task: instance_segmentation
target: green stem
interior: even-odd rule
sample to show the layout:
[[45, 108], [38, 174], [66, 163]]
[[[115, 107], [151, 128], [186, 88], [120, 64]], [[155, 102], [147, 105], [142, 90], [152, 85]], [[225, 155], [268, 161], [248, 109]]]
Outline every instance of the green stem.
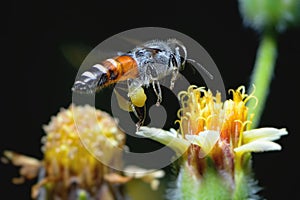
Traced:
[[255, 108], [256, 100], [252, 99], [248, 102], [249, 110], [249, 114], [254, 113], [255, 117], [253, 118], [252, 127], [254, 128], [258, 126], [261, 117], [266, 101], [269, 91], [271, 81], [275, 67], [276, 60], [277, 56], [277, 45], [276, 38], [274, 33], [270, 31], [267, 31], [263, 33], [257, 53], [254, 68], [252, 74], [250, 87], [255, 86], [255, 95], [258, 99], [258, 103]]

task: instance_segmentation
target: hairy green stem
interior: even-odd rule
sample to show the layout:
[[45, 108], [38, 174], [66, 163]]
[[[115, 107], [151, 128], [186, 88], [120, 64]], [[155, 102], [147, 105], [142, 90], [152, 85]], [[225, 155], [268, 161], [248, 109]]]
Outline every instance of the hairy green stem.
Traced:
[[277, 46], [276, 37], [274, 33], [270, 31], [267, 31], [263, 33], [257, 53], [254, 68], [252, 74], [250, 87], [255, 86], [255, 95], [258, 99], [258, 103], [255, 108], [256, 101], [252, 98], [248, 103], [249, 109], [249, 113], [254, 113], [255, 115], [252, 124], [253, 129], [258, 126], [262, 113], [264, 109], [267, 97], [269, 93], [270, 85], [274, 70], [277, 56]]

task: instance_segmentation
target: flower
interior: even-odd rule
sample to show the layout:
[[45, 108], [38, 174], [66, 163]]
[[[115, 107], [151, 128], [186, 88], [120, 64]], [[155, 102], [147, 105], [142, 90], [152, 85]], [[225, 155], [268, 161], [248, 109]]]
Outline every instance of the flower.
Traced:
[[[52, 118], [49, 124], [43, 127], [47, 135], [42, 139], [43, 143], [44, 160], [43, 160], [46, 171], [46, 178], [51, 182], [60, 188], [53, 188], [53, 190], [61, 190], [66, 191], [71, 187], [70, 183], [76, 182], [80, 188], [86, 190], [91, 196], [95, 196], [102, 186], [104, 175], [115, 171], [101, 162], [96, 158], [100, 158], [108, 162], [119, 162], [119, 165], [123, 164], [121, 154], [116, 151], [115, 147], [123, 148], [125, 144], [125, 135], [117, 126], [117, 121], [108, 114], [93, 107], [88, 105], [82, 106], [76, 106], [72, 105], [67, 109], [62, 109], [56, 116]], [[61, 182], [60, 185], [56, 183]]]
[[[206, 90], [202, 87], [190, 86], [187, 91], [183, 91], [178, 94], [182, 106], [178, 113], [179, 120], [177, 120], [180, 126], [178, 133], [174, 130], [167, 131], [155, 128], [141, 127], [137, 134], [142, 136], [149, 137], [170, 147], [183, 157], [182, 165], [178, 180], [182, 184], [193, 185], [192, 188], [198, 185], [195, 189], [189, 189], [189, 191], [181, 190], [180, 195], [182, 199], [218, 199], [216, 195], [223, 199], [240, 199], [255, 198], [258, 188], [253, 182], [251, 170], [251, 152], [258, 152], [276, 150], [280, 150], [281, 146], [273, 141], [278, 139], [282, 136], [288, 134], [285, 128], [280, 129], [268, 127], [255, 129], [251, 129], [251, 122], [254, 115], [248, 112], [248, 108], [246, 103], [251, 99], [256, 97], [252, 94], [245, 94], [245, 87], [241, 86], [235, 90], [229, 90], [232, 94], [232, 98], [222, 102], [220, 93], [218, 92], [214, 95], [210, 90]], [[193, 193], [198, 195], [191, 197], [191, 190], [196, 190]], [[211, 193], [214, 189], [220, 192]]]
[[43, 160], [40, 160], [11, 151], [5, 151], [3, 158], [7, 163], [9, 159], [15, 165], [20, 167], [20, 177], [12, 179], [15, 184], [23, 183], [25, 179], [33, 179], [38, 177], [38, 181], [32, 188], [32, 199], [119, 199], [123, 194], [125, 184], [134, 179], [139, 179], [149, 184], [153, 190], [157, 190], [160, 183], [158, 179], [164, 176], [163, 170], [149, 170], [143, 169], [137, 166], [127, 166], [124, 172], [115, 170], [115, 168], [121, 169], [123, 165], [122, 149], [129, 149], [125, 145], [125, 133], [118, 126], [118, 122], [107, 113], [88, 105], [78, 106], [72, 104], [66, 109], [62, 108], [57, 115], [52, 117], [49, 124], [42, 126], [46, 134], [42, 139]]
[[[52, 117], [49, 124], [42, 126], [46, 134], [42, 139], [43, 144], [42, 149], [44, 155], [42, 161], [10, 151], [5, 151], [5, 156], [16, 165], [21, 166], [20, 174], [21, 178], [13, 180], [31, 179], [38, 177], [38, 181], [32, 188], [32, 198], [35, 199], [75, 199], [79, 198], [86, 199], [90, 197], [105, 199], [113, 199], [119, 189], [116, 185], [114, 190], [109, 189], [113, 184], [109, 181], [110, 177], [120, 173], [99, 161], [98, 157], [112, 163], [122, 164], [122, 156], [119, 151], [115, 151], [115, 147], [125, 148], [125, 133], [119, 130], [117, 121], [108, 114], [88, 105], [80, 106], [71, 105], [66, 109], [62, 108], [58, 114]], [[89, 147], [89, 152], [86, 147]]]

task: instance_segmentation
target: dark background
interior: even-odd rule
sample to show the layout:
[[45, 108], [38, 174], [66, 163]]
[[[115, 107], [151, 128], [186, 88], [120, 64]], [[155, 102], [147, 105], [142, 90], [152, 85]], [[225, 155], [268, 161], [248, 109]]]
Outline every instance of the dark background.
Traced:
[[[66, 44], [81, 44], [94, 47], [104, 40], [113, 35], [129, 29], [149, 26], [169, 28], [188, 35], [201, 44], [215, 61], [222, 75], [226, 88], [235, 88], [243, 84], [248, 84], [260, 36], [251, 29], [244, 27], [239, 13], [237, 1], [224, 2], [218, 1], [192, 3], [187, 1], [171, 2], [163, 4], [159, 1], [141, 1], [134, 3], [114, 1], [104, 2], [105, 1], [56, 2], [52, 1], [39, 3], [34, 3], [30, 1], [12, 1], [7, 5], [3, 5], [1, 39], [3, 53], [1, 82], [2, 122], [1, 129], [0, 150], [9, 149], [38, 158], [42, 158], [40, 138], [44, 133], [41, 126], [48, 123], [51, 116], [56, 114], [61, 107], [67, 107], [70, 103], [72, 94], [70, 89], [78, 70], [71, 65], [61, 51], [61, 47]], [[299, 177], [298, 153], [299, 109], [297, 96], [299, 83], [298, 75], [300, 48], [299, 29], [293, 28], [280, 35], [277, 65], [274, 75], [266, 108], [261, 120], [260, 126], [281, 127], [286, 127], [290, 133], [277, 142], [283, 146], [283, 150], [279, 152], [267, 152], [259, 154], [253, 154], [255, 173], [260, 185], [265, 188], [261, 193], [266, 199], [294, 199], [299, 196], [297, 184]], [[23, 185], [15, 185], [9, 182], [11, 178], [17, 176], [17, 169], [9, 165], [0, 165], [0, 193], [2, 197], [8, 195], [7, 199], [29, 199], [31, 182]]]

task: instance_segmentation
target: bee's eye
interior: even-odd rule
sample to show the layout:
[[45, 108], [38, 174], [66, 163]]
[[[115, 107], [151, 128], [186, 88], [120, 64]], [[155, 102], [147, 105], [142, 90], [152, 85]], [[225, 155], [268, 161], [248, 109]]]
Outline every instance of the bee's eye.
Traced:
[[175, 55], [171, 54], [169, 62], [169, 64], [173, 64], [171, 65], [179, 67], [177, 61], [175, 57]]

